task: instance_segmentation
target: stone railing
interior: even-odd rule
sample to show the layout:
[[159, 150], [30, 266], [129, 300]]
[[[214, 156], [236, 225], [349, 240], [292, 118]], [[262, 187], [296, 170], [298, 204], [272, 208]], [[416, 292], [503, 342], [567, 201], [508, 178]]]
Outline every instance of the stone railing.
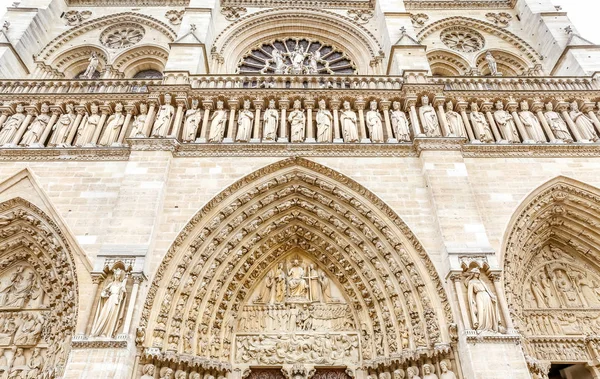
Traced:
[[161, 84], [162, 80], [143, 79], [103, 80], [100, 79], [96, 80], [23, 80], [19, 81], [15, 80], [0, 80], [0, 96], [3, 94], [69, 94], [108, 93], [143, 93], [148, 91], [148, 86]]
[[450, 91], [579, 91], [600, 90], [600, 86], [597, 80], [592, 78], [570, 77], [434, 77], [429, 79], [428, 82], [434, 84], [440, 84], [444, 85], [444, 89]]

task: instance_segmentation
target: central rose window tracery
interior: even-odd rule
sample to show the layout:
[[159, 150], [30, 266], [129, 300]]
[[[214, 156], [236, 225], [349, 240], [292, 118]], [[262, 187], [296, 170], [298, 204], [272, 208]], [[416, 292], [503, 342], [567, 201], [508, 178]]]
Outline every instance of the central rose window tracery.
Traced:
[[470, 53], [479, 51], [483, 49], [485, 45], [485, 39], [481, 34], [474, 30], [466, 28], [457, 27], [447, 29], [441, 32], [440, 37], [442, 42], [448, 47], [453, 50], [466, 53]]
[[122, 49], [136, 44], [142, 40], [145, 34], [145, 31], [143, 27], [135, 24], [119, 24], [110, 27], [104, 30], [101, 35], [100, 38], [101, 43], [105, 46], [112, 49]]

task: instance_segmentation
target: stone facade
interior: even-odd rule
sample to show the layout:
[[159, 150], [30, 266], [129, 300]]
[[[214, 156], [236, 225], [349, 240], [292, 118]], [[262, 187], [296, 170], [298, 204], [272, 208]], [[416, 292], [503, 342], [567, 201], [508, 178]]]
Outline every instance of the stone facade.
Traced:
[[564, 12], [547, 0], [448, 1], [328, 0], [226, 0], [216, 3], [205, 0], [24, 0], [9, 7], [0, 34], [0, 379], [70, 378], [167, 379], [357, 379], [600, 378], [600, 176], [596, 175], [600, 162], [600, 48], [581, 37]]

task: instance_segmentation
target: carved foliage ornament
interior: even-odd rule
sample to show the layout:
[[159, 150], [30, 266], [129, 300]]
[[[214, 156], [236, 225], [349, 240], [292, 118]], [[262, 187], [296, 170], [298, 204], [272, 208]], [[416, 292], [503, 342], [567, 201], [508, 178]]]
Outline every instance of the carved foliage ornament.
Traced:
[[221, 12], [225, 17], [226, 19], [230, 21], [234, 21], [238, 19], [247, 13], [247, 9], [244, 7], [230, 6], [226, 6], [221, 8]]
[[429, 19], [429, 17], [427, 14], [421, 13], [417, 13], [419, 14], [410, 14], [411, 19], [412, 23], [415, 28], [422, 28]]
[[132, 23], [124, 23], [120, 24], [114, 25], [106, 29], [101, 33], [100, 38], [101, 43], [105, 46], [112, 49], [120, 49], [129, 47], [136, 44], [142, 40], [145, 34], [145, 29], [140, 25]]
[[353, 10], [348, 10], [348, 16], [354, 21], [360, 24], [364, 24], [368, 22], [373, 16], [373, 11], [369, 9], [351, 9]]
[[77, 26], [83, 21], [91, 17], [92, 13], [92, 12], [87, 10], [83, 11], [72, 10], [64, 13], [63, 16], [67, 25], [72, 26]]
[[452, 27], [442, 31], [440, 35], [441, 41], [448, 47], [453, 50], [466, 53], [470, 53], [479, 51], [483, 49], [485, 45], [485, 39], [480, 33], [472, 29], [460, 27]]
[[177, 25], [181, 24], [183, 16], [185, 12], [184, 10], [170, 10], [165, 13], [165, 17], [169, 20], [170, 24]]
[[512, 19], [512, 16], [509, 14], [504, 12], [496, 13], [492, 13], [490, 12], [485, 15], [488, 20], [492, 22], [496, 25], [502, 27], [507, 27]]

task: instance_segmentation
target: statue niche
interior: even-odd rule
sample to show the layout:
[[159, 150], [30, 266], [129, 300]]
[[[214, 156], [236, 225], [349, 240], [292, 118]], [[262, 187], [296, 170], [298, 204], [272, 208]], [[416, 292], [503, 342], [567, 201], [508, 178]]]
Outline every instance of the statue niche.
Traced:
[[128, 290], [128, 283], [130, 275], [130, 270], [126, 269], [122, 262], [117, 262], [110, 270], [107, 266], [105, 269], [108, 275], [102, 286], [102, 290], [97, 301], [97, 305], [90, 333], [90, 337], [98, 337], [111, 339], [116, 337], [123, 324], [125, 313]]
[[239, 363], [268, 365], [301, 362], [311, 362], [319, 364], [332, 364], [344, 362], [359, 362], [359, 340], [353, 310], [343, 297], [341, 292], [326, 272], [310, 259], [299, 255], [294, 255], [285, 258], [271, 267], [257, 285], [237, 318], [236, 341], [237, 350], [235, 358]]

